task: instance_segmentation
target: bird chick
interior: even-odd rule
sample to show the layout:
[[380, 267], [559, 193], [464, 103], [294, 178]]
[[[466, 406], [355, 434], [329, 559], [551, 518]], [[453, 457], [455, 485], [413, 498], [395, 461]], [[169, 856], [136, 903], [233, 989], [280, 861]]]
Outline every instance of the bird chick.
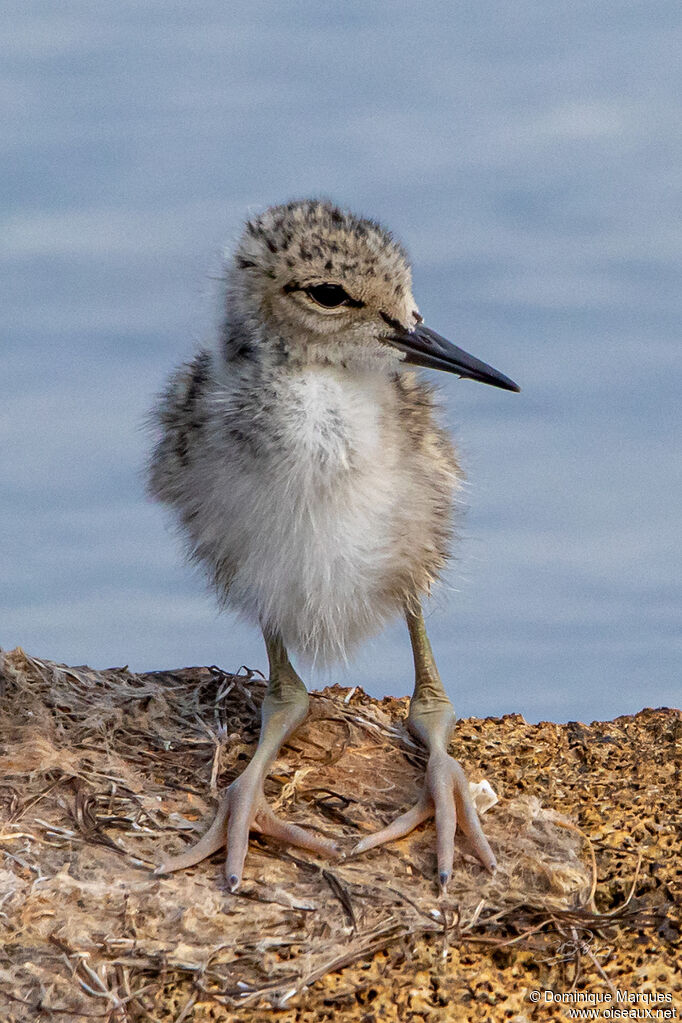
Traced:
[[215, 343], [174, 375], [154, 414], [159, 433], [149, 470], [149, 493], [173, 509], [188, 543], [189, 555], [205, 569], [222, 602], [262, 628], [270, 666], [258, 748], [247, 768], [227, 789], [213, 824], [195, 847], [161, 864], [160, 873], [187, 867], [225, 846], [227, 879], [233, 891], [241, 881], [250, 828], [324, 856], [337, 853], [335, 844], [276, 818], [263, 796], [263, 781], [280, 748], [307, 714], [308, 692], [289, 660], [289, 650], [319, 664], [341, 659], [398, 613], [406, 617], [414, 656], [416, 681], [407, 724], [429, 751], [425, 788], [418, 804], [385, 829], [360, 841], [356, 853], [405, 834], [435, 812], [439, 877], [444, 886], [453, 864], [455, 830], [460, 826], [483, 865], [493, 870], [495, 859], [480, 826], [463, 771], [446, 751], [455, 716], [438, 674], [425, 629], [421, 603], [447, 562], [452, 534], [452, 503], [461, 475], [452, 444], [440, 424], [431, 391], [406, 365], [436, 368], [515, 391], [514, 382], [425, 327], [413, 297], [410, 264], [402, 246], [381, 226], [322, 201], [306, 200], [273, 207], [248, 222], [226, 270], [224, 321]]

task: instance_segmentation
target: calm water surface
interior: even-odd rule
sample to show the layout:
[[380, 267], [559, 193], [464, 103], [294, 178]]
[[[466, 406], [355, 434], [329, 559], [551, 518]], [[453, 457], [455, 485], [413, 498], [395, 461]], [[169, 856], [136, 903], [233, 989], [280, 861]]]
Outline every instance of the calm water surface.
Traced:
[[[11, 29], [0, 36], [0, 144], [4, 182], [0, 287], [5, 331], [0, 379], [0, 644], [68, 662], [153, 668], [200, 663], [265, 665], [257, 632], [219, 615], [200, 581], [184, 565], [161, 511], [145, 502], [139, 476], [148, 442], [139, 424], [168, 371], [210, 333], [216, 318], [221, 250], [237, 236], [244, 214], [296, 195], [323, 194], [383, 220], [403, 239], [413, 257], [416, 294], [427, 323], [522, 383], [518, 396], [450, 378], [438, 380], [469, 478], [457, 562], [430, 607], [431, 632], [441, 670], [460, 715], [521, 711], [530, 719], [592, 719], [680, 701], [680, 370], [679, 93], [673, 82], [682, 43], [678, 3], [445, 4], [217, 2], [100, 5], [8, 0]], [[333, 678], [377, 694], [408, 692], [412, 678], [406, 632], [396, 624]]]

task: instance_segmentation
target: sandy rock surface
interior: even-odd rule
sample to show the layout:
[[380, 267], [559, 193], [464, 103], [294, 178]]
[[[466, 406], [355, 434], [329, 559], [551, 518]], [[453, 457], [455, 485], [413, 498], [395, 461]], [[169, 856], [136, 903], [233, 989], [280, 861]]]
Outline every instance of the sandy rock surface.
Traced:
[[[124, 669], [67, 668], [17, 650], [1, 655], [0, 731], [0, 1020], [215, 1021], [422, 1020], [568, 1019], [566, 1002], [551, 1001], [545, 992], [617, 996], [619, 989], [639, 995], [666, 996], [661, 1005], [682, 1008], [680, 812], [682, 724], [679, 711], [649, 710], [611, 722], [528, 725], [520, 716], [458, 722], [453, 748], [474, 783], [486, 779], [501, 799], [483, 818], [500, 866], [492, 878], [461, 847], [446, 897], [436, 889], [433, 827], [426, 823], [408, 838], [355, 859], [327, 863], [253, 836], [240, 893], [228, 894], [218, 857], [169, 878], [151, 875], [164, 852], [177, 852], [206, 828], [221, 789], [241, 771], [256, 746], [263, 681], [256, 673], [228, 674], [213, 666], [137, 675]], [[310, 718], [283, 751], [267, 783], [267, 797], [281, 816], [339, 839], [345, 849], [412, 803], [419, 791], [424, 756], [403, 729], [407, 700], [373, 700], [360, 690], [333, 687], [312, 695]]]

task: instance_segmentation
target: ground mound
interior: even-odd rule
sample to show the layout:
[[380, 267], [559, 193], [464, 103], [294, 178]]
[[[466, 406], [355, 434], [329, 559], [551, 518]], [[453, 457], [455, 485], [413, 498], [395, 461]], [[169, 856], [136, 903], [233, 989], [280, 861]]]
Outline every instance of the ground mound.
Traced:
[[[150, 874], [166, 851], [176, 852], [205, 828], [220, 789], [241, 771], [256, 745], [263, 681], [253, 672], [227, 673], [216, 667], [148, 673], [61, 666], [17, 651], [3, 654], [0, 707], [0, 888], [0, 1020], [202, 1021], [207, 1020], [401, 1020], [566, 1018], [562, 1002], [531, 1003], [530, 991], [660, 992], [682, 1001], [678, 954], [680, 894], [679, 826], [681, 714], [663, 708], [605, 723], [528, 725], [520, 716], [458, 722], [454, 750], [474, 781], [486, 779], [501, 798], [484, 819], [500, 867], [492, 878], [461, 849], [446, 897], [438, 896], [431, 824], [389, 847], [341, 863], [323, 862], [254, 837], [240, 893], [228, 894], [218, 858], [170, 878]], [[424, 755], [404, 731], [407, 700], [373, 700], [360, 690], [333, 687], [312, 695], [310, 718], [279, 757], [265, 790], [274, 808], [288, 819], [342, 839], [349, 849], [359, 835], [386, 822], [417, 797]]]

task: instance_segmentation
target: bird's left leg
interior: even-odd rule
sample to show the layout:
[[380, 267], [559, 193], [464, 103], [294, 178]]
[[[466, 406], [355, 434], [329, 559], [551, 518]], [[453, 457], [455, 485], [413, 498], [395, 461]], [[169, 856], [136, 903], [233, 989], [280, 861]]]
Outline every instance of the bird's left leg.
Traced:
[[407, 609], [406, 618], [411, 640], [415, 666], [415, 685], [408, 716], [408, 729], [429, 750], [425, 783], [421, 797], [415, 805], [385, 828], [363, 839], [355, 847], [352, 853], [359, 853], [406, 835], [422, 822], [435, 815], [437, 842], [437, 859], [440, 884], [444, 888], [450, 876], [454, 859], [454, 840], [457, 827], [467, 836], [472, 850], [487, 869], [493, 871], [496, 865], [495, 857], [482, 830], [465, 773], [459, 763], [448, 754], [447, 747], [455, 722], [454, 710], [441, 682], [428, 638], [421, 608], [417, 604], [417, 609]]
[[319, 855], [339, 855], [335, 842], [317, 836], [296, 825], [287, 823], [276, 816], [267, 803], [263, 791], [264, 780], [281, 747], [307, 715], [309, 700], [307, 690], [290, 662], [284, 645], [279, 636], [264, 635], [270, 668], [269, 682], [261, 712], [261, 730], [258, 746], [252, 759], [239, 777], [232, 782], [223, 796], [213, 823], [198, 843], [185, 852], [162, 863], [154, 873], [165, 874], [194, 865], [222, 848], [226, 850], [225, 872], [231, 891], [235, 891], [241, 882], [244, 862], [248, 846], [249, 831], [254, 830], [284, 843], [307, 849]]

